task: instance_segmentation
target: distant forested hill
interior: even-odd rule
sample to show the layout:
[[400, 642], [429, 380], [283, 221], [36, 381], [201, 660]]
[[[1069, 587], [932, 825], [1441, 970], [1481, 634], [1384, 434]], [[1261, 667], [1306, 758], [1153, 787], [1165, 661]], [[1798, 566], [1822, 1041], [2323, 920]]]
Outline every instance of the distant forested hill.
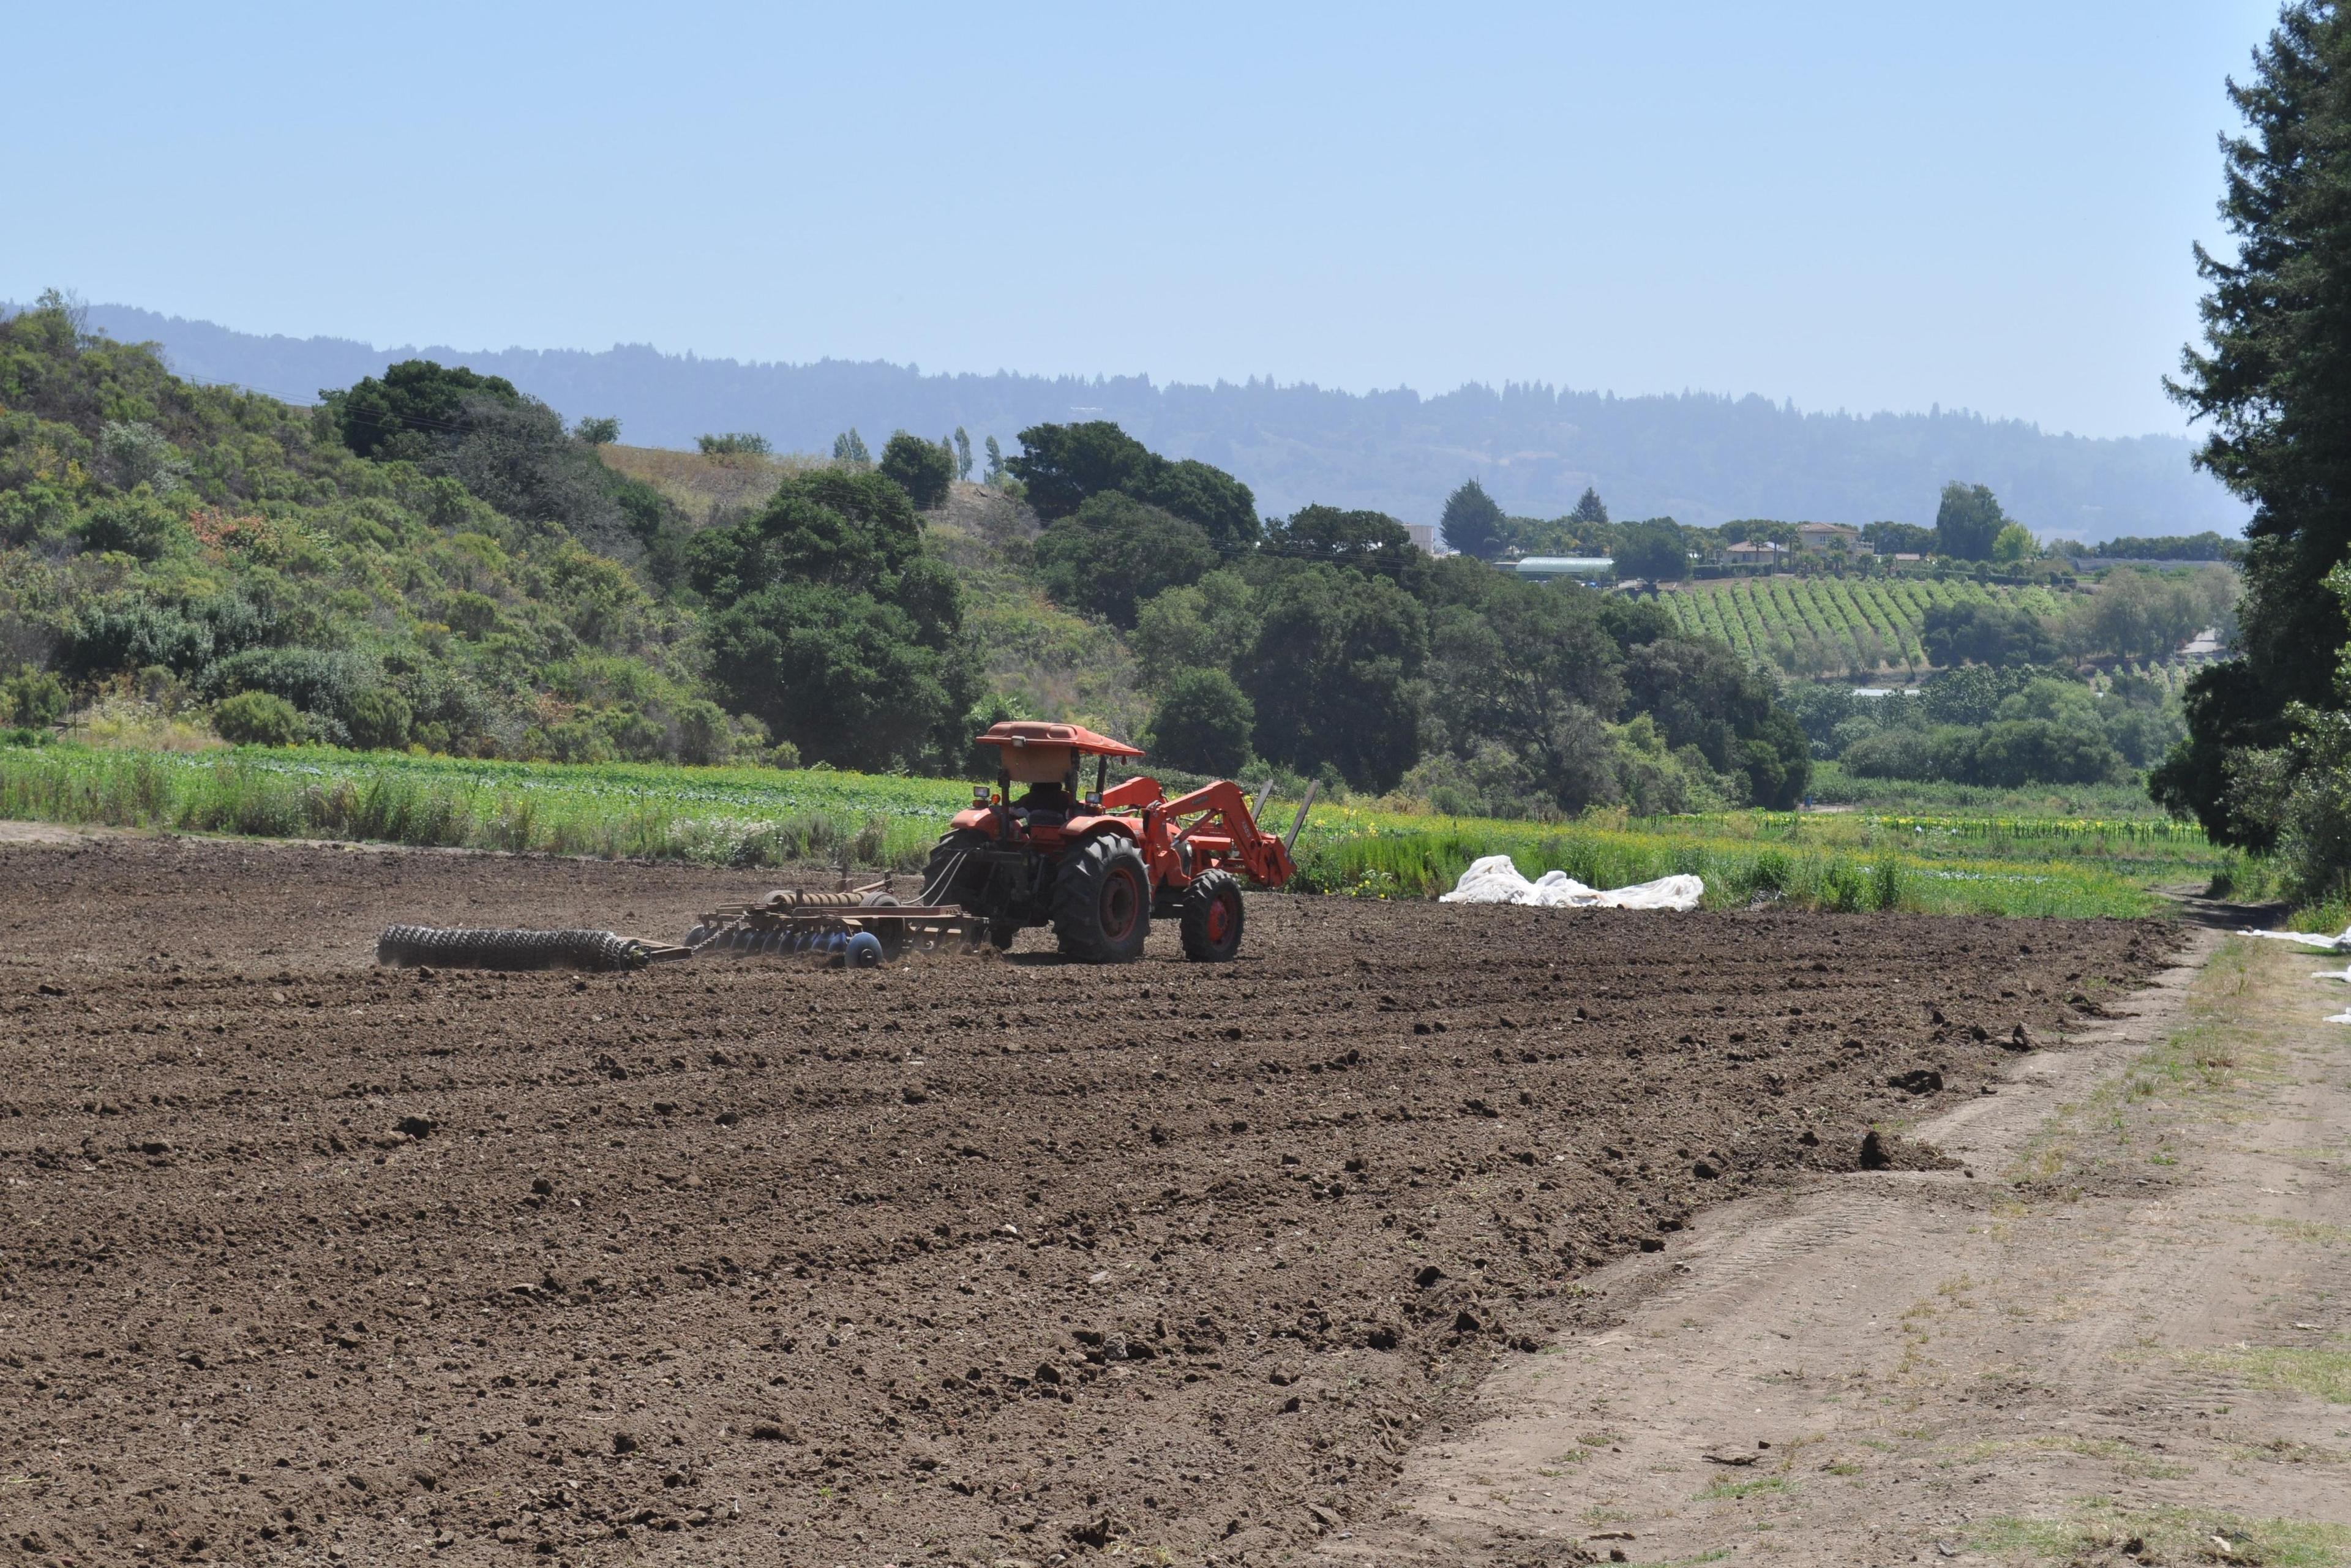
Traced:
[[1941, 484], [1953, 477], [1991, 486], [2011, 513], [2044, 537], [2084, 538], [2240, 530], [2245, 510], [2189, 465], [2190, 443], [2172, 435], [2095, 441], [1960, 413], [1860, 415], [1808, 413], [1764, 400], [1695, 393], [1625, 398], [1533, 385], [1470, 386], [1430, 398], [1405, 389], [1361, 395], [1255, 381], [1204, 386], [1155, 384], [1150, 379], [929, 374], [889, 363], [746, 364], [626, 345], [602, 350], [463, 351], [439, 345], [381, 350], [353, 340], [259, 336], [112, 305], [89, 308], [90, 324], [125, 341], [158, 341], [180, 373], [302, 401], [419, 355], [506, 378], [569, 416], [617, 415], [631, 443], [686, 446], [702, 432], [757, 431], [784, 451], [828, 451], [836, 434], [855, 425], [874, 449], [896, 427], [935, 439], [957, 426], [1013, 449], [1016, 432], [1036, 423], [1108, 418], [1168, 456], [1198, 458], [1242, 477], [1270, 517], [1314, 502], [1382, 510], [1410, 523], [1434, 523], [1448, 491], [1476, 475], [1511, 513], [1544, 517], [1564, 514], [1587, 485], [1596, 487], [1617, 517], [1668, 516], [1707, 527], [1735, 517], [1932, 523]]

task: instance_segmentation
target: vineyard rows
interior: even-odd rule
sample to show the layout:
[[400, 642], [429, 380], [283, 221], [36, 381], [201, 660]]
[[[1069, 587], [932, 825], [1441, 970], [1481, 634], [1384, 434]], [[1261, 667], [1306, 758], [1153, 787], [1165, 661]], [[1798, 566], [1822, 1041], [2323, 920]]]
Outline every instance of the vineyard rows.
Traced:
[[1926, 612], [1931, 606], [1978, 603], [2020, 606], [2041, 617], [2058, 614], [2058, 599], [2045, 589], [1951, 580], [1770, 577], [1695, 584], [1660, 598], [1684, 632], [1720, 638], [1751, 664], [1771, 664], [1795, 675], [1866, 674], [1885, 668], [1923, 672], [1928, 665], [1918, 639]]

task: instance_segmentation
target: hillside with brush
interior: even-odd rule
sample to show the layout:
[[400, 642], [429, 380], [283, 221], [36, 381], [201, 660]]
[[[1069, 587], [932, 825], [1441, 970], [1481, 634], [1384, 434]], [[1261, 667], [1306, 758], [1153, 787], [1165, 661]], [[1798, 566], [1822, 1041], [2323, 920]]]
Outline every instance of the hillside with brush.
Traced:
[[655, 546], [672, 543], [667, 505], [569, 441], [545, 411], [491, 389], [463, 432], [451, 421], [404, 453], [357, 453], [328, 413], [172, 377], [152, 351], [89, 334], [55, 303], [0, 322], [0, 674], [16, 723], [52, 724], [71, 710], [91, 735], [170, 746], [229, 738], [553, 758], [665, 758], [710, 762], [764, 749], [767, 737], [708, 697], [695, 616], [655, 588]]
[[315, 409], [173, 377], [154, 351], [93, 333], [58, 299], [0, 321], [0, 693], [20, 734], [156, 747], [308, 743], [518, 760], [806, 763], [946, 775], [968, 768], [971, 727], [1007, 713], [1072, 718], [1148, 741], [1159, 764], [1205, 774], [1270, 768], [1373, 793], [1404, 787], [1457, 808], [1558, 815], [1599, 803], [1651, 811], [1791, 802], [1804, 786], [1807, 743], [1771, 690], [1721, 643], [1686, 636], [1656, 608], [1513, 580], [1473, 560], [1431, 560], [1384, 515], [1314, 506], [1267, 521], [1248, 487], [1208, 464], [1162, 457], [1107, 423], [1029, 428], [1002, 485], [961, 483], [955, 450], [905, 434], [830, 463], [778, 462], [722, 441], [709, 459], [613, 446], [609, 427], [573, 428], [499, 376], [413, 361], [329, 393]]

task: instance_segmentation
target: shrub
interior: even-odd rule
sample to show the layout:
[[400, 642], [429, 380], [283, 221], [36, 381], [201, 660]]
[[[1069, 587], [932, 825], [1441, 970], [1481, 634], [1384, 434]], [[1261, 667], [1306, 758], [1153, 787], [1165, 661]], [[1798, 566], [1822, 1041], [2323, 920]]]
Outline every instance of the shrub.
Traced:
[[159, 494], [173, 488], [185, 477], [187, 466], [175, 447], [152, 425], [141, 422], [107, 422], [101, 426], [96, 447], [100, 465], [114, 484], [127, 491], [144, 484]]
[[300, 713], [284, 698], [262, 691], [246, 691], [220, 701], [214, 709], [213, 723], [216, 733], [234, 745], [287, 746], [306, 737], [308, 728]]
[[773, 445], [766, 436], [753, 433], [729, 433], [722, 434], [706, 434], [697, 437], [697, 447], [704, 455], [745, 455], [766, 456], [771, 453]]
[[275, 694], [307, 713], [345, 720], [356, 697], [381, 683], [381, 675], [373, 662], [359, 654], [302, 647], [250, 649], [211, 664], [202, 683], [209, 691], [227, 695], [250, 689]]
[[1897, 728], [1883, 730], [1855, 740], [1844, 751], [1842, 759], [1844, 769], [1854, 777], [1925, 781], [1941, 778], [1939, 756], [1960, 732], [1951, 729]]
[[160, 665], [183, 674], [193, 673], [211, 657], [214, 645], [211, 629], [190, 620], [174, 608], [123, 594], [82, 606], [64, 632], [59, 662], [68, 676], [76, 679], [109, 674], [124, 670]]
[[190, 538], [183, 516], [143, 491], [99, 504], [77, 522], [74, 529], [85, 549], [95, 552], [115, 551], [151, 561], [163, 555], [175, 541]]
[[716, 704], [703, 699], [691, 699], [678, 706], [675, 716], [677, 735], [676, 747], [677, 761], [691, 765], [716, 765], [727, 762], [734, 754], [737, 738], [725, 712]]
[[0, 682], [0, 724], [25, 727], [50, 726], [62, 716], [68, 704], [68, 689], [55, 675], [44, 671], [24, 670]]
[[368, 750], [392, 750], [406, 746], [413, 716], [410, 704], [399, 693], [384, 686], [360, 691], [347, 700], [343, 715], [354, 745]]
[[460, 591], [452, 594], [443, 608], [443, 618], [447, 625], [465, 637], [478, 641], [496, 629], [499, 617], [497, 602], [485, 595], [465, 591]]

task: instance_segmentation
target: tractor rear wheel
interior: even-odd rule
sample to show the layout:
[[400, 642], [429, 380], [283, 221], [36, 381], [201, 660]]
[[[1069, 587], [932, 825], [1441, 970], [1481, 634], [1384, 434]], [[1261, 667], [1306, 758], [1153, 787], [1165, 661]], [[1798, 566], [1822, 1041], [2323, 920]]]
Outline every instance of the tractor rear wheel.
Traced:
[[1228, 961], [1236, 956], [1241, 940], [1244, 915], [1240, 887], [1234, 876], [1223, 871], [1208, 870], [1193, 882], [1184, 894], [1180, 926], [1183, 947], [1187, 958], [1197, 961]]
[[1083, 961], [1101, 963], [1130, 961], [1141, 956], [1147, 936], [1153, 894], [1144, 862], [1134, 846], [1120, 837], [1106, 835], [1089, 841], [1067, 856], [1055, 879], [1051, 898], [1052, 925], [1061, 953]]
[[965, 904], [969, 896], [976, 896], [986, 884], [986, 864], [971, 854], [994, 841], [983, 830], [967, 828], [952, 830], [940, 838], [930, 855], [924, 874], [922, 902], [936, 905]]

